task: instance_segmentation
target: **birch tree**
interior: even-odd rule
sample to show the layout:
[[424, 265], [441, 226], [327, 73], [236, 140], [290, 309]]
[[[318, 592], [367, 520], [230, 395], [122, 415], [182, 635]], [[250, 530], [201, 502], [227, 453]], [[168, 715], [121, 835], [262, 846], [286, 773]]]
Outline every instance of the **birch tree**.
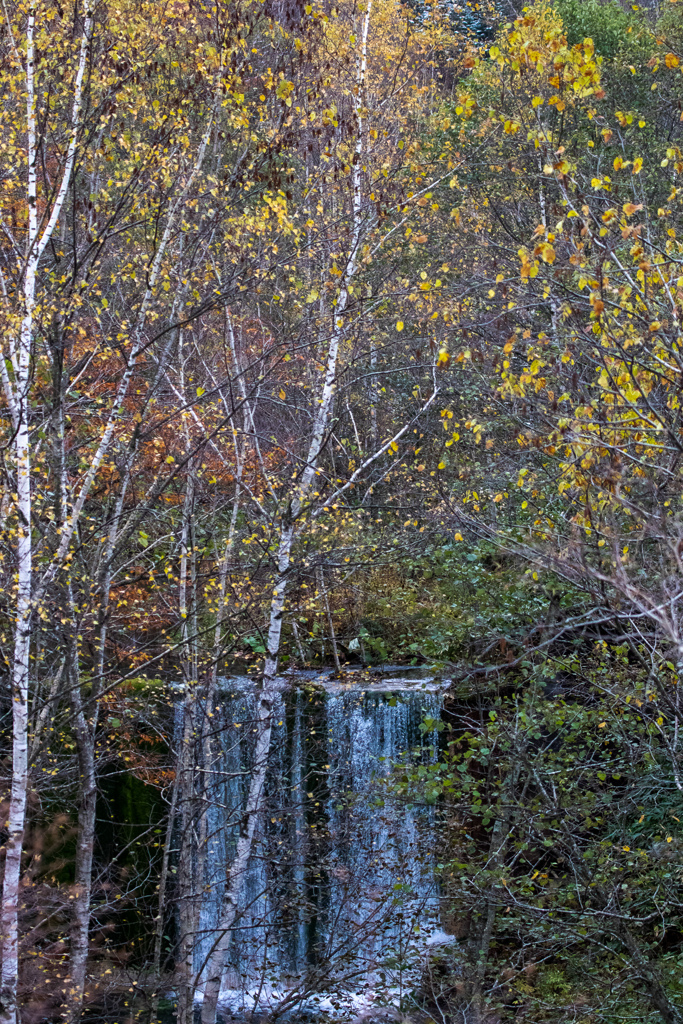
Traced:
[[[83, 85], [92, 34], [92, 5], [86, 4], [81, 28], [73, 90], [70, 130], [58, 188], [48, 215], [38, 219], [38, 159], [37, 92], [41, 87], [36, 68], [36, 8], [30, 8], [27, 15], [25, 33], [25, 68], [22, 91], [25, 97], [26, 185], [27, 229], [21, 271], [23, 281], [17, 310], [6, 309], [9, 321], [16, 327], [6, 340], [2, 356], [4, 392], [14, 435], [13, 452], [16, 477], [16, 609], [14, 651], [11, 678], [13, 727], [12, 776], [0, 923], [2, 942], [2, 973], [0, 985], [0, 1019], [9, 1023], [17, 1020], [18, 946], [18, 911], [22, 850], [28, 786], [28, 702], [30, 628], [33, 597], [33, 567], [30, 434], [30, 369], [33, 341], [39, 263], [57, 225], [71, 180], [83, 116]], [[22, 64], [14, 38], [15, 26], [8, 20], [6, 26], [18, 72]], [[6, 305], [10, 302], [6, 284], [4, 294]]]
[[[329, 298], [320, 297], [317, 287], [311, 287], [309, 302], [317, 303], [318, 316], [305, 318], [306, 329], [321, 339], [312, 349], [307, 366], [313, 380], [306, 448], [293, 458], [291, 479], [284, 487], [274, 477], [267, 482], [267, 493], [277, 500], [268, 524], [273, 547], [273, 579], [266, 631], [266, 654], [255, 719], [256, 742], [247, 797], [242, 811], [235, 854], [229, 867], [223, 908], [216, 939], [203, 971], [202, 1024], [215, 1024], [220, 990], [244, 883], [257, 832], [268, 770], [274, 698], [279, 688], [278, 666], [287, 593], [295, 545], [310, 519], [336, 506], [376, 462], [397, 446], [412, 421], [401, 424], [385, 442], [369, 453], [345, 483], [341, 481], [325, 495], [330, 431], [336, 418], [335, 399], [339, 383], [348, 367], [345, 361], [353, 336], [363, 331], [364, 311], [359, 299], [362, 281], [367, 285], [372, 255], [395, 232], [396, 220], [386, 226], [377, 215], [375, 188], [381, 193], [381, 166], [377, 158], [383, 147], [368, 154], [368, 117], [373, 114], [372, 133], [377, 138], [376, 124], [387, 101], [396, 97], [389, 93], [368, 95], [368, 74], [373, 8], [370, 0], [350, 23], [342, 17], [327, 41], [331, 48], [337, 40], [336, 32], [351, 28], [351, 79], [340, 93], [328, 92], [320, 113], [323, 125], [338, 125], [344, 103], [349, 108], [345, 133], [331, 131], [318, 174], [308, 176], [302, 202], [309, 214], [308, 256], [331, 262]], [[432, 392], [415, 410], [417, 416], [431, 405], [437, 394], [436, 381]], [[282, 90], [287, 102], [294, 106], [295, 84], [290, 82], [291, 92]], [[314, 217], [318, 217], [316, 245], [310, 244]], [[383, 54], [374, 52], [377, 63]], [[287, 397], [283, 387], [279, 398]]]

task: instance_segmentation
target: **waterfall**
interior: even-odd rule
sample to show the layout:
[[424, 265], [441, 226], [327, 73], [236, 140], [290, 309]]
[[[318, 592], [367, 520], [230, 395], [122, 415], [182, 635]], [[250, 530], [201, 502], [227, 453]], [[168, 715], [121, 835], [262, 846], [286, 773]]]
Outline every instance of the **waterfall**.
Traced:
[[[438, 755], [438, 734], [422, 734], [419, 726], [426, 716], [439, 719], [441, 695], [418, 687], [396, 692], [308, 687], [278, 697], [265, 804], [231, 947], [230, 963], [223, 982], [223, 1001], [236, 1008], [282, 1002], [323, 1002], [328, 1011], [338, 1007], [351, 994], [382, 991], [387, 999], [412, 982], [430, 932], [436, 928], [437, 904], [434, 875], [433, 808], [406, 806], [393, 796], [389, 776], [403, 764], [426, 763]], [[214, 736], [209, 770], [205, 882], [200, 898], [199, 931], [195, 945], [195, 968], [200, 974], [212, 947], [249, 777], [256, 698], [250, 681], [224, 680], [224, 692], [213, 713]]]

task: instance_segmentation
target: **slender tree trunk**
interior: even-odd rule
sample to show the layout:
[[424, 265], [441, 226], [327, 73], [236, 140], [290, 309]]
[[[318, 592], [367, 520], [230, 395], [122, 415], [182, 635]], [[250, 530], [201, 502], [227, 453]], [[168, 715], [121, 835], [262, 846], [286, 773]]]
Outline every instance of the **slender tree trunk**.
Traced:
[[299, 634], [298, 626], [295, 618], [292, 618], [292, 628], [302, 668], [306, 669], [306, 660], [305, 655]]
[[28, 695], [32, 569], [30, 470], [29, 459], [28, 426], [24, 414], [15, 438], [15, 454], [17, 473], [17, 508], [19, 519], [17, 530], [17, 613], [11, 690], [13, 735], [12, 748], [12, 774], [10, 800], [7, 818], [7, 832], [0, 926], [2, 941], [2, 980], [0, 990], [0, 1021], [4, 1024], [16, 1024], [18, 1017], [17, 1004], [19, 960], [19, 925], [18, 920], [21, 868], [28, 788]]
[[238, 465], [238, 477], [228, 533], [219, 572], [219, 598], [214, 635], [214, 653], [211, 674], [211, 689], [207, 696], [207, 701], [215, 688], [218, 677], [218, 667], [222, 649], [222, 631], [228, 597], [228, 581], [233, 558], [233, 554], [240, 500], [240, 486], [239, 482], [240, 466]]
[[378, 442], [377, 403], [377, 378], [375, 374], [377, 363], [377, 350], [374, 336], [371, 336], [370, 343], [370, 377], [369, 381], [370, 397], [371, 442], [374, 450], [377, 446]]
[[195, 850], [194, 836], [197, 822], [197, 790], [194, 774], [197, 732], [197, 712], [198, 682], [196, 674], [196, 631], [190, 628], [194, 613], [192, 587], [194, 550], [192, 524], [194, 511], [195, 485], [194, 468], [191, 462], [188, 468], [186, 492], [183, 508], [180, 542], [179, 590], [179, 608], [181, 621], [182, 663], [185, 692], [183, 708], [183, 730], [179, 764], [180, 782], [179, 800], [180, 810], [180, 826], [178, 872], [179, 910], [178, 1007], [178, 1024], [192, 1024], [194, 999], [196, 984], [194, 975], [193, 956], [197, 927], [198, 890], [202, 877], [195, 862], [199, 860], [201, 849]]
[[75, 861], [75, 888], [70, 956], [70, 991], [69, 1020], [79, 1020], [84, 1001], [88, 961], [92, 876], [95, 839], [97, 788], [94, 744], [95, 722], [89, 721], [83, 702], [78, 667], [78, 653], [75, 649], [70, 676], [80, 779], [80, 802], [78, 818], [79, 823]]
[[186, 495], [184, 504], [180, 543], [179, 606], [181, 620], [182, 660], [184, 681], [186, 686], [191, 687], [196, 682], [196, 678], [194, 669], [195, 661], [194, 651], [195, 637], [191, 635], [189, 618], [190, 610], [188, 603], [188, 582], [191, 594], [191, 522], [194, 505], [194, 478], [192, 466], [188, 467], [188, 477]]
[[174, 830], [176, 822], [176, 814], [180, 781], [180, 772], [176, 771], [173, 783], [164, 844], [158, 891], [157, 912], [153, 958], [153, 987], [151, 998], [150, 1024], [156, 1024], [158, 1013], [160, 994], [162, 967], [162, 948], [167, 907], [166, 903], [169, 869]]
[[[291, 503], [289, 517], [282, 523], [278, 549], [276, 582], [272, 592], [263, 682], [260, 693], [256, 719], [256, 749], [246, 806], [242, 819], [235, 857], [231, 866], [217, 940], [207, 965], [202, 1012], [202, 1024], [215, 1024], [220, 987], [245, 876], [248, 867], [267, 774], [272, 728], [272, 711], [277, 673], [285, 600], [291, 555], [295, 534], [295, 522], [308, 496], [315, 478], [332, 406], [339, 349], [343, 333], [342, 315], [348, 302], [350, 279], [348, 275], [343, 282], [339, 300], [333, 318], [333, 326], [328, 350], [326, 371], [319, 405], [312, 432], [307, 461], [300, 480], [297, 495]], [[354, 241], [354, 250], [349, 261], [349, 269], [354, 270], [359, 235]]]
[[225, 332], [226, 346], [230, 352], [234, 376], [243, 406], [241, 439], [233, 422], [232, 433], [236, 468], [235, 477], [235, 490], [231, 515], [219, 577], [219, 602], [216, 617], [214, 641], [214, 659], [212, 671], [210, 692], [207, 696], [207, 703], [212, 703], [213, 691], [217, 683], [218, 665], [222, 647], [222, 628], [225, 616], [228, 580], [233, 557], [234, 544], [240, 507], [244, 466], [246, 454], [246, 439], [251, 412], [251, 408], [242, 374], [229, 310], [225, 308]]
[[194, 1000], [196, 987], [193, 966], [193, 954], [196, 928], [194, 911], [195, 891], [193, 863], [193, 833], [195, 800], [193, 775], [194, 731], [194, 695], [186, 682], [186, 695], [183, 707], [183, 721], [182, 742], [178, 767], [180, 782], [178, 798], [180, 814], [179, 852], [177, 870], [178, 894], [178, 952], [176, 972], [177, 980], [177, 1024], [192, 1024]]
[[31, 606], [33, 577], [31, 532], [32, 518], [28, 390], [30, 385], [29, 367], [32, 343], [37, 261], [32, 251], [37, 235], [36, 194], [36, 154], [34, 64], [35, 13], [31, 10], [28, 17], [26, 65], [28, 142], [29, 253], [24, 277], [24, 314], [21, 326], [19, 349], [14, 361], [14, 385], [12, 399], [15, 436], [14, 451], [16, 476], [17, 562], [16, 621], [11, 685], [13, 738], [12, 745], [12, 772], [0, 924], [2, 943], [2, 968], [0, 990], [0, 1022], [14, 1024], [18, 1019], [19, 925], [19, 895], [28, 788], [28, 696]]
[[330, 641], [336, 673], [341, 673], [341, 666], [339, 656], [335, 630], [327, 590], [325, 586], [323, 570], [321, 564], [318, 567], [318, 587], [324, 607], [329, 630]]
[[352, 207], [353, 225], [351, 247], [333, 314], [323, 383], [310, 437], [307, 460], [298, 483], [297, 492], [281, 522], [276, 577], [270, 604], [269, 626], [262, 687], [259, 697], [256, 720], [256, 747], [247, 800], [243, 815], [234, 859], [230, 868], [217, 939], [207, 964], [201, 1024], [215, 1024], [218, 999], [232, 932], [249, 863], [267, 775], [272, 729], [272, 717], [285, 601], [296, 523], [308, 498], [317, 474], [332, 410], [340, 348], [344, 334], [344, 317], [351, 293], [350, 288], [356, 274], [362, 234], [362, 120], [360, 104], [364, 101], [368, 33], [371, 7], [369, 2], [364, 21], [361, 55], [358, 67], [359, 104], [356, 111], [358, 124], [354, 158]]

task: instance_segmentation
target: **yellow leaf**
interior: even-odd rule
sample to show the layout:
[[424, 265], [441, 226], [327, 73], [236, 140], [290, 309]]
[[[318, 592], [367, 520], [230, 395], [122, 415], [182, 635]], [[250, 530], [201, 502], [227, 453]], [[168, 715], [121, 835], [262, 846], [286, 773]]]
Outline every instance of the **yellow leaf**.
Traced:
[[291, 106], [291, 94], [294, 89], [294, 83], [286, 80], [281, 80], [276, 90], [276, 94], [278, 98], [284, 101], [287, 106]]
[[401, 320], [396, 323], [396, 329], [399, 333], [400, 332], [404, 329], [404, 324]]
[[634, 160], [632, 174], [639, 174], [642, 168], [643, 164], [643, 160], [640, 156]]
[[544, 101], [543, 98], [539, 96], [535, 96], [532, 100], [532, 107], [535, 108], [543, 104]]
[[454, 540], [458, 541], [462, 541], [463, 539], [462, 535], [459, 531], [454, 534]]
[[286, 394], [284, 390], [282, 389], [280, 389], [279, 393], [279, 397], [282, 401], [283, 400], [286, 398]]
[[665, 63], [668, 68], [674, 68], [679, 66], [680, 62], [679, 58], [673, 53], [670, 52], [665, 55]]

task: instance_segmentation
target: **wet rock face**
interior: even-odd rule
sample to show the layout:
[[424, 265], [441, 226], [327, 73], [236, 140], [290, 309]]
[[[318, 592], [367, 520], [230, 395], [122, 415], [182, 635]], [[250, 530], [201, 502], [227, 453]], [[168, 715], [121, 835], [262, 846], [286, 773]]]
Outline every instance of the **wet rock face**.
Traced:
[[[275, 731], [264, 812], [245, 888], [240, 919], [231, 948], [231, 965], [223, 984], [223, 1012], [281, 1002], [288, 992], [304, 989], [326, 1015], [353, 1016], [378, 1011], [385, 994], [419, 976], [427, 937], [433, 929], [436, 907], [431, 809], [407, 807], [394, 799], [386, 783], [395, 764], [436, 757], [437, 735], [422, 736], [419, 727], [425, 716], [439, 718], [441, 695], [416, 681], [385, 690], [328, 680], [328, 685], [295, 689], [275, 696]], [[214, 716], [216, 726], [207, 796], [209, 803], [206, 872], [201, 898], [194, 968], [200, 972], [212, 945], [224, 895], [226, 873], [234, 848], [253, 755], [252, 723], [256, 701], [253, 685], [230, 688], [226, 679]]]

